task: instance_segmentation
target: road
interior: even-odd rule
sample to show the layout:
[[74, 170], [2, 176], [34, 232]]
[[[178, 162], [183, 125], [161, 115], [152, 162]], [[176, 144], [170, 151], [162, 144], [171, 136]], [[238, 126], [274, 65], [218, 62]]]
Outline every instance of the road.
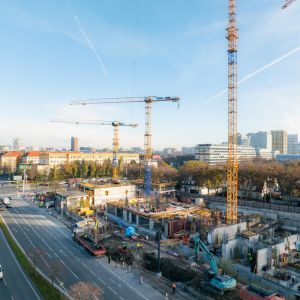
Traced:
[[1, 247], [0, 256], [0, 263], [4, 271], [4, 276], [3, 280], [0, 280], [0, 299], [9, 299], [16, 300], [20, 299], [25, 300], [30, 300], [41, 299], [32, 284], [22, 270], [17, 261], [4, 236], [0, 228], [0, 243]]
[[34, 257], [36, 265], [49, 277], [53, 277], [55, 282], [62, 285], [66, 292], [75, 283], [80, 281], [87, 282], [92, 282], [101, 287], [104, 292], [104, 299], [138, 300], [141, 299], [165, 299], [162, 295], [154, 289], [148, 285], [139, 285], [138, 280], [128, 280], [133, 276], [124, 270], [116, 270], [113, 264], [108, 265], [105, 258], [99, 259], [94, 258], [72, 240], [71, 235], [71, 231], [60, 222], [47, 213], [45, 209], [39, 208], [30, 201], [24, 198], [19, 198], [11, 201], [14, 208], [7, 209], [5, 213], [2, 213], [7, 224], [15, 237], [26, 252]]

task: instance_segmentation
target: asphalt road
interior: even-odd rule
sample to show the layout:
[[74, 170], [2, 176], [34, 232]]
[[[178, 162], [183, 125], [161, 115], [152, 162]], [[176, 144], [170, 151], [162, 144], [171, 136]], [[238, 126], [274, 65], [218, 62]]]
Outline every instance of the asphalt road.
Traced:
[[62, 284], [66, 292], [75, 283], [80, 281], [87, 282], [93, 282], [104, 290], [104, 299], [138, 300], [143, 299], [165, 299], [162, 295], [148, 285], [140, 286], [137, 280], [130, 282], [126, 271], [122, 270], [122, 274], [116, 272], [113, 265], [108, 265], [105, 258], [99, 259], [94, 258], [81, 247], [74, 242], [71, 237], [71, 231], [56, 219], [49, 215], [45, 209], [39, 208], [28, 200], [23, 198], [11, 200], [13, 208], [8, 209], [2, 214], [8, 226], [24, 250], [33, 257], [36, 264], [48, 277], [52, 277], [57, 284]]
[[20, 299], [25, 300], [32, 300], [41, 299], [32, 284], [22, 270], [17, 261], [4, 236], [0, 229], [0, 263], [2, 266], [4, 272], [4, 276], [2, 280], [0, 280], [0, 299], [9, 300], [7, 299], [18, 300]]

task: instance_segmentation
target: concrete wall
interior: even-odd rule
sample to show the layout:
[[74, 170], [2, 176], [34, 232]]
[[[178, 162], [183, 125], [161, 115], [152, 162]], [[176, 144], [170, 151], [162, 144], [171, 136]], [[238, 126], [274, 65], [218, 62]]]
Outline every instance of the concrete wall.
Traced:
[[238, 239], [233, 239], [235, 240], [231, 240], [226, 244], [222, 244], [222, 258], [225, 259], [233, 259], [235, 251], [240, 251], [240, 240]]
[[257, 251], [257, 273], [260, 273], [263, 267], [268, 265], [270, 253], [269, 248], [264, 248]]
[[247, 229], [247, 223], [245, 222], [244, 222], [236, 224], [223, 226], [221, 227], [217, 227], [211, 230], [208, 234], [208, 243], [212, 245], [214, 245], [217, 243], [224, 243], [227, 241], [235, 239], [237, 235], [237, 233], [241, 233]]

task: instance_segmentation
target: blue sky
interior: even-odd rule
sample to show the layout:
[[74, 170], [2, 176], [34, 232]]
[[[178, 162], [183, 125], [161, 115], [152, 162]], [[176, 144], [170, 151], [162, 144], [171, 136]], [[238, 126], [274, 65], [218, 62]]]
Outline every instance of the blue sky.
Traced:
[[[70, 135], [79, 136], [80, 145], [91, 145], [97, 147], [111, 146], [112, 132], [111, 127], [79, 126], [51, 123], [53, 118], [116, 120], [131, 123], [139, 123], [139, 128], [121, 128], [120, 137], [122, 147], [143, 146], [144, 118], [144, 104], [86, 106], [71, 106], [67, 104], [72, 100], [105, 97], [140, 96], [154, 95], [161, 96], [179, 96], [183, 99], [178, 110], [174, 103], [156, 104], [153, 109], [153, 148], [191, 146], [197, 143], [220, 142], [227, 139], [227, 101], [226, 94], [213, 100], [209, 100], [227, 87], [227, 42], [225, 38], [227, 21], [227, 0], [196, 1], [192, 0], [98, 0], [22, 0], [0, 0], [0, 36], [1, 40], [0, 55], [0, 105], [0, 144], [11, 144], [14, 137], [19, 136], [26, 145], [57, 146], [68, 146]], [[241, 84], [239, 88], [239, 132], [243, 133], [274, 129], [286, 129], [292, 133], [300, 133], [300, 50]], [[238, 1], [239, 53], [239, 79], [254, 72], [292, 50], [300, 46], [300, 0], [296, 2], [286, 10], [281, 10], [282, 0]]]

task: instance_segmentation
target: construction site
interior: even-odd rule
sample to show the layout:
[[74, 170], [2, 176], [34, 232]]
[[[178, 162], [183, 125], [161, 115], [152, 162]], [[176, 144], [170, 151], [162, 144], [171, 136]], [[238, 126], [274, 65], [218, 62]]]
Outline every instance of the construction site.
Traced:
[[[113, 142], [112, 179], [81, 181], [76, 184], [75, 194], [56, 194], [58, 206], [62, 214], [79, 218], [73, 231], [73, 238], [95, 256], [107, 255], [111, 259], [129, 266], [134, 265], [143, 275], [153, 279], [153, 285], [175, 282], [184, 299], [205, 299], [206, 295], [216, 299], [300, 299], [300, 252], [299, 215], [296, 211], [291, 218], [294, 223], [289, 223], [289, 214], [283, 215], [272, 210], [239, 208], [238, 197], [237, 119], [237, 43], [238, 37], [236, 21], [236, 0], [229, 0], [228, 38], [228, 147], [226, 201], [222, 203], [213, 203], [202, 198], [180, 200], [175, 197], [175, 183], [156, 184], [152, 180], [152, 169], [154, 165], [152, 158], [152, 106], [164, 102], [180, 103], [180, 97], [165, 97], [107, 98], [88, 101], [73, 101], [71, 105], [145, 103], [144, 163], [144, 181], [139, 183], [120, 178], [118, 169], [119, 133], [119, 126], [137, 127], [137, 124], [127, 124], [117, 121], [102, 122], [98, 121], [74, 121], [70, 123], [79, 124], [110, 125], [114, 128]], [[286, 1], [282, 8], [286, 8], [295, 1]], [[54, 122], [71, 122], [64, 120], [57, 120]]]

